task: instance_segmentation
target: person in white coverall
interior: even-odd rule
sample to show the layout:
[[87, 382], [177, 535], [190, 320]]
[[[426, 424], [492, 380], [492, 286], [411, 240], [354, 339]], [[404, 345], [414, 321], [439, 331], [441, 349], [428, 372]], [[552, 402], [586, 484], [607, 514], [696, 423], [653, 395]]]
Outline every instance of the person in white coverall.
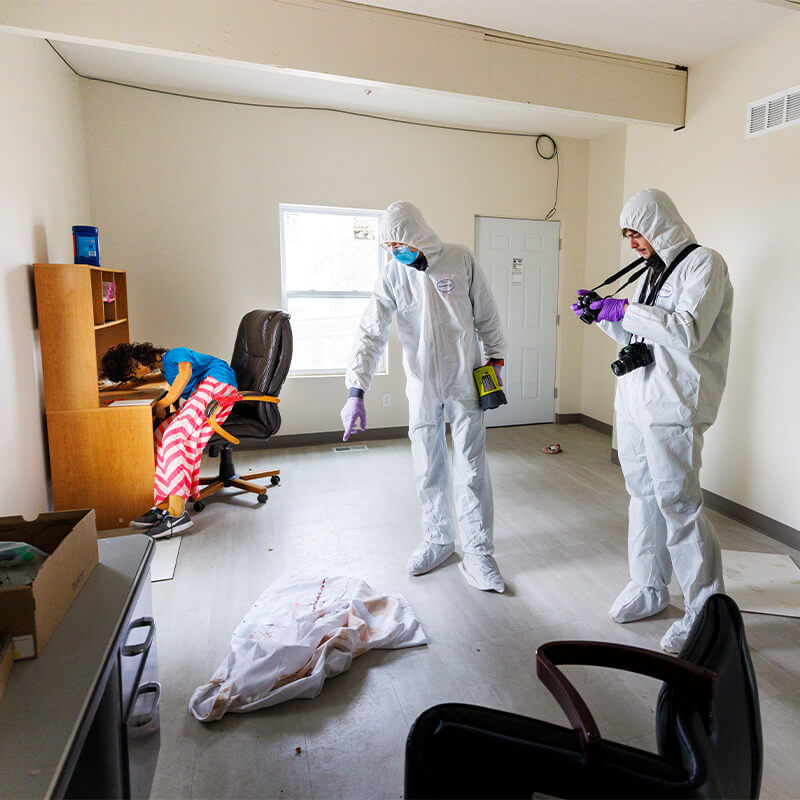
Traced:
[[[392, 317], [396, 314], [403, 355], [410, 418], [409, 431], [417, 491], [422, 508], [423, 541], [412, 554], [407, 569], [413, 575], [421, 575], [439, 566], [453, 554], [457, 524], [460, 531], [463, 557], [459, 565], [469, 585], [482, 590], [504, 591], [504, 584], [493, 554], [493, 503], [491, 482], [485, 454], [485, 425], [472, 372], [486, 360], [494, 365], [499, 377], [505, 346], [503, 329], [491, 291], [470, 250], [459, 245], [442, 243], [412, 203], [396, 201], [383, 212], [379, 227], [380, 245], [392, 254], [378, 276], [370, 302], [360, 322], [353, 358], [345, 377], [349, 396], [341, 413], [345, 442], [357, 429], [367, 429], [363, 394], [368, 391], [377, 365], [385, 347]], [[450, 422], [453, 448], [452, 473], [445, 436], [445, 412]]]
[[[611, 298], [593, 303], [600, 329], [619, 342], [627, 345], [633, 336], [642, 338], [652, 353], [652, 362], [618, 377], [615, 403], [618, 453], [630, 497], [628, 543], [631, 580], [610, 608], [610, 617], [621, 624], [660, 613], [669, 603], [668, 585], [674, 570], [684, 597], [685, 615], [671, 626], [661, 640], [662, 650], [679, 653], [698, 613], [709, 596], [724, 590], [720, 548], [712, 527], [704, 512], [699, 477], [704, 433], [715, 420], [725, 385], [730, 343], [733, 293], [725, 261], [718, 252], [700, 245], [667, 194], [654, 188], [637, 192], [624, 207], [619, 218], [623, 233], [651, 269], [639, 280], [636, 303]], [[659, 276], [677, 261], [672, 272], [658, 285]], [[651, 305], [643, 301], [658, 290]]]

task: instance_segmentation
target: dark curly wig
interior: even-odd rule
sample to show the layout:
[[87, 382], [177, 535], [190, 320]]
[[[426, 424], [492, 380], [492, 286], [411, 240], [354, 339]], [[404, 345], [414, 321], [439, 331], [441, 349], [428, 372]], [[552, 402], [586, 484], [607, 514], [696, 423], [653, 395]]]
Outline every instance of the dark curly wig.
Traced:
[[144, 343], [122, 343], [111, 348], [104, 354], [101, 360], [101, 373], [103, 377], [115, 382], [124, 382], [130, 380], [133, 376], [136, 362], [151, 367], [155, 367], [157, 357], [162, 355], [167, 351], [163, 348], [157, 347], [148, 341]]

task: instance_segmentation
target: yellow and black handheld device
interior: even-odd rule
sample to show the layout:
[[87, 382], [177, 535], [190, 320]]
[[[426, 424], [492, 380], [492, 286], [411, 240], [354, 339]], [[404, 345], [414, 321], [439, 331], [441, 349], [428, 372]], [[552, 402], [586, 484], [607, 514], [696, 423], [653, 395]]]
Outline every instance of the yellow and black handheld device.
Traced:
[[476, 368], [473, 372], [473, 375], [477, 389], [480, 405], [483, 410], [488, 410], [496, 408], [503, 404], [507, 404], [507, 400], [498, 380], [494, 366], [490, 364]]

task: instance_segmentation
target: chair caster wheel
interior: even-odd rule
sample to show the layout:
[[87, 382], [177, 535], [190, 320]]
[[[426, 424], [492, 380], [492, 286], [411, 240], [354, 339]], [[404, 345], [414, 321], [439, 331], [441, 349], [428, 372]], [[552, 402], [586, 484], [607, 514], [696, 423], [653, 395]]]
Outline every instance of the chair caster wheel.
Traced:
[[270, 481], [271, 481], [271, 485], [275, 486], [279, 484], [280, 482], [280, 477], [276, 475], [272, 475]]
[[257, 499], [258, 503], [265, 504], [268, 500], [268, 496], [265, 492], [264, 494], [257, 495]]
[[198, 512], [202, 512], [204, 510], [205, 506], [205, 502], [203, 501], [198, 501], [193, 504], [194, 511]]

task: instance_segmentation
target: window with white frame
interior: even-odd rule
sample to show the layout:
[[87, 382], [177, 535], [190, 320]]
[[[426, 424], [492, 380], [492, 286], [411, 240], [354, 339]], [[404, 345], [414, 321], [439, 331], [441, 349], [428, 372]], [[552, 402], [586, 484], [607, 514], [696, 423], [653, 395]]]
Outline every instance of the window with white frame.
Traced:
[[[377, 273], [385, 258], [378, 241], [378, 222], [381, 211], [280, 204], [283, 307], [290, 313], [294, 344], [290, 374], [343, 374], [348, 366], [359, 321], [370, 298]], [[377, 370], [385, 372], [385, 352]]]

